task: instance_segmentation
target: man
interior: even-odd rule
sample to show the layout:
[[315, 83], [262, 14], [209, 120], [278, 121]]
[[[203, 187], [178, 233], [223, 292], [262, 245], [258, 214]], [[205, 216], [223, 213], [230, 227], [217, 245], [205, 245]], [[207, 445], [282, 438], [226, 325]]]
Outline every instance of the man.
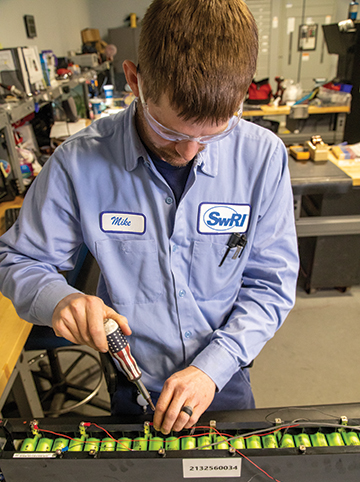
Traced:
[[[18, 223], [2, 238], [0, 246], [0, 290], [12, 299], [20, 315], [32, 323], [52, 325], [56, 334], [76, 343], [86, 344], [105, 353], [108, 349], [102, 322], [109, 316], [117, 321], [129, 340], [133, 354], [143, 373], [143, 381], [157, 403], [154, 418], [154, 427], [165, 433], [191, 427], [205, 410], [254, 408], [247, 366], [281, 325], [294, 302], [298, 263], [292, 196], [285, 147], [272, 133], [240, 119], [243, 100], [255, 72], [257, 52], [257, 33], [254, 19], [242, 0], [153, 0], [142, 23], [138, 66], [129, 61], [123, 62], [127, 82], [138, 99], [125, 112], [99, 121], [62, 144], [47, 163], [27, 194]], [[101, 271], [97, 296], [88, 296], [70, 287], [58, 272], [73, 269], [82, 243], [86, 245], [97, 261]], [[113, 413], [135, 413], [134, 394], [122, 380], [112, 402]]]

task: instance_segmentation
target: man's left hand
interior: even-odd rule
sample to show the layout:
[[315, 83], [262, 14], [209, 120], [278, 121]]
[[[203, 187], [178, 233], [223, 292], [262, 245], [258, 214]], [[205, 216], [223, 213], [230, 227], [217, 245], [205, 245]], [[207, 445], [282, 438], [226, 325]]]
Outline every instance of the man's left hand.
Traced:
[[[155, 430], [161, 431], [162, 433], [167, 434], [172, 430], [179, 431], [183, 429], [192, 427], [198, 420], [201, 415], [209, 406], [214, 398], [216, 386], [212, 379], [202, 371], [195, 367], [191, 366], [181, 371], [175, 373], [166, 380], [160, 396], [156, 405], [156, 409], [153, 421]], [[191, 416], [180, 409], [185, 406], [191, 407], [193, 413]]]

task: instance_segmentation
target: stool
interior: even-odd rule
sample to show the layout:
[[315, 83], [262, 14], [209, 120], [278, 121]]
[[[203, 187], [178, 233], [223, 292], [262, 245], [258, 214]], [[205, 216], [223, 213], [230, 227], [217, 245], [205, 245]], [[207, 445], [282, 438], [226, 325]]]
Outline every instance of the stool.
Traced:
[[[28, 361], [30, 366], [37, 364], [37, 368], [31, 368], [43, 410], [45, 415], [55, 417], [75, 410], [86, 403], [93, 406], [110, 412], [110, 403], [100, 400], [94, 400], [100, 389], [103, 378], [102, 366], [97, 356], [79, 345], [75, 345], [63, 338], [56, 336], [51, 327], [34, 325], [25, 346], [25, 350], [43, 350]], [[84, 386], [91, 376], [95, 378], [94, 386], [90, 388]], [[75, 380], [75, 376], [79, 376], [79, 380]]]

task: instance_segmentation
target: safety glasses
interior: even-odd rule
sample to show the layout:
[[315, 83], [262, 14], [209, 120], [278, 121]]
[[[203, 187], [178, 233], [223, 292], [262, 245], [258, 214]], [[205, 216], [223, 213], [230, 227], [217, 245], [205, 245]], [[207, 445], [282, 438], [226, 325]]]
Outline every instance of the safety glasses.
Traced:
[[164, 139], [174, 142], [196, 142], [202, 144], [206, 144], [221, 140], [230, 134], [230, 133], [240, 121], [242, 113], [242, 104], [238, 111], [231, 117], [225, 130], [219, 133], [196, 138], [188, 135], [177, 132], [164, 126], [160, 123], [150, 114], [148, 106], [144, 98], [139, 77], [138, 78], [139, 96], [143, 109], [145, 119], [154, 132]]

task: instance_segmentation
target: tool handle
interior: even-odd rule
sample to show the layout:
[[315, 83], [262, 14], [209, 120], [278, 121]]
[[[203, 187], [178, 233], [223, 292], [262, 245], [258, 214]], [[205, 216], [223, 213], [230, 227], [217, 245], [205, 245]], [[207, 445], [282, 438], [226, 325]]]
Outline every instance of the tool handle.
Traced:
[[228, 240], [227, 245], [230, 249], [235, 247], [237, 246], [239, 241], [241, 237], [240, 233], [239, 233], [236, 232], [231, 234]]
[[104, 327], [109, 347], [109, 351], [113, 358], [119, 363], [121, 368], [129, 381], [133, 382], [140, 379], [142, 374], [136, 362], [131, 353], [129, 345], [126, 338], [117, 323], [111, 319], [106, 319], [104, 322]]

